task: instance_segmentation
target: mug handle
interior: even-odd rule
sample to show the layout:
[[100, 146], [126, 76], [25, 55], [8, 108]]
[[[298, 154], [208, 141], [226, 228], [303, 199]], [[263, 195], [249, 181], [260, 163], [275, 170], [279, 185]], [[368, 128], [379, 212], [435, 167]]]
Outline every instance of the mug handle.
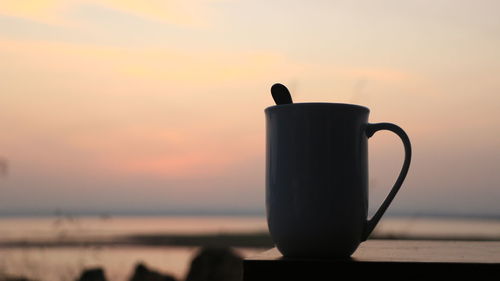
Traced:
[[398, 135], [401, 139], [403, 143], [405, 151], [405, 156], [403, 165], [398, 177], [395, 183], [390, 192], [382, 204], [372, 218], [366, 222], [365, 228], [362, 237], [362, 241], [366, 241], [368, 237], [374, 229], [377, 224], [389, 206], [399, 190], [407, 174], [410, 165], [412, 152], [411, 148], [411, 144], [409, 138], [403, 129], [396, 125], [391, 123], [377, 123], [373, 124], [367, 124], [365, 131], [367, 138], [373, 137], [374, 133], [380, 130], [387, 130], [392, 132]]

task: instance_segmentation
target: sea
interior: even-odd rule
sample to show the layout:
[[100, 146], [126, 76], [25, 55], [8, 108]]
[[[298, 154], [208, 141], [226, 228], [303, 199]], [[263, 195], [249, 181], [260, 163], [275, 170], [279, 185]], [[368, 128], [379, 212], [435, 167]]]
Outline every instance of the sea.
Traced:
[[[96, 267], [104, 268], [107, 279], [111, 281], [124, 281], [129, 279], [136, 264], [140, 262], [154, 270], [173, 275], [179, 280], [183, 280], [189, 269], [190, 262], [201, 248], [195, 246], [128, 246], [104, 245], [83, 247], [79, 246], [43, 247], [28, 247], [21, 245], [9, 246], [9, 242], [20, 241], [61, 241], [78, 238], [85, 239], [111, 240], [115, 237], [141, 234], [178, 234], [182, 235], [199, 234], [240, 234], [263, 232], [267, 231], [266, 219], [262, 216], [56, 216], [52, 217], [0, 217], [0, 275], [22, 276], [42, 281], [62, 281], [75, 280], [84, 269]], [[500, 240], [500, 219], [443, 217], [425, 217], [417, 216], [389, 217], [382, 218], [373, 235], [380, 238], [433, 239], [492, 240]], [[255, 255], [266, 249], [260, 248], [234, 248], [235, 252], [243, 257]]]

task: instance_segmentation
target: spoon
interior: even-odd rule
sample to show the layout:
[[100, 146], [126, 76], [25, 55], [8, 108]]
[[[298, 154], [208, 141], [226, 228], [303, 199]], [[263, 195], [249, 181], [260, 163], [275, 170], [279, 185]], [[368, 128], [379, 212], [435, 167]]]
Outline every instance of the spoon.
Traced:
[[289, 90], [283, 85], [279, 83], [275, 83], [271, 88], [271, 93], [273, 98], [277, 105], [285, 104], [289, 104], [293, 103]]

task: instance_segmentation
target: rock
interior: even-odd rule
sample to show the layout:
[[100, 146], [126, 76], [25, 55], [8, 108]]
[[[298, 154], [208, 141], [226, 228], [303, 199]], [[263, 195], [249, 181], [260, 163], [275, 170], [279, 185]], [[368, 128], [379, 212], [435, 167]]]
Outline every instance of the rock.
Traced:
[[101, 268], [94, 268], [90, 269], [87, 269], [82, 272], [80, 278], [76, 280], [81, 281], [107, 281], [106, 276], [105, 278], [104, 270]]
[[191, 266], [187, 276], [186, 281], [240, 281], [242, 278], [242, 258], [231, 250], [230, 248], [214, 248], [206, 247], [201, 249], [197, 256], [192, 261]]
[[172, 276], [164, 274], [148, 269], [144, 264], [140, 263], [136, 265], [134, 273], [130, 279], [130, 281], [175, 281], [175, 278]]

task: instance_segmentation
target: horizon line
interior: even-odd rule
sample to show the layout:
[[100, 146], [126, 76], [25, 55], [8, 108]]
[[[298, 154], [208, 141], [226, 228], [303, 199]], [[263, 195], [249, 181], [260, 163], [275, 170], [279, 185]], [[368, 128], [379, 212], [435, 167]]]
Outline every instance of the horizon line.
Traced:
[[[197, 216], [201, 217], [216, 216], [232, 216], [236, 217], [255, 216], [266, 216], [265, 210], [259, 209], [203, 209], [155, 210], [66, 210], [57, 209], [53, 210], [0, 210], [0, 218], [15, 217], [104, 217], [102, 218], [136, 216], [140, 217], [151, 216]], [[475, 219], [500, 219], [500, 214], [484, 213], [468, 213], [434, 212], [427, 212], [393, 211], [385, 214], [384, 217], [396, 217], [415, 218], [452, 218]]]

